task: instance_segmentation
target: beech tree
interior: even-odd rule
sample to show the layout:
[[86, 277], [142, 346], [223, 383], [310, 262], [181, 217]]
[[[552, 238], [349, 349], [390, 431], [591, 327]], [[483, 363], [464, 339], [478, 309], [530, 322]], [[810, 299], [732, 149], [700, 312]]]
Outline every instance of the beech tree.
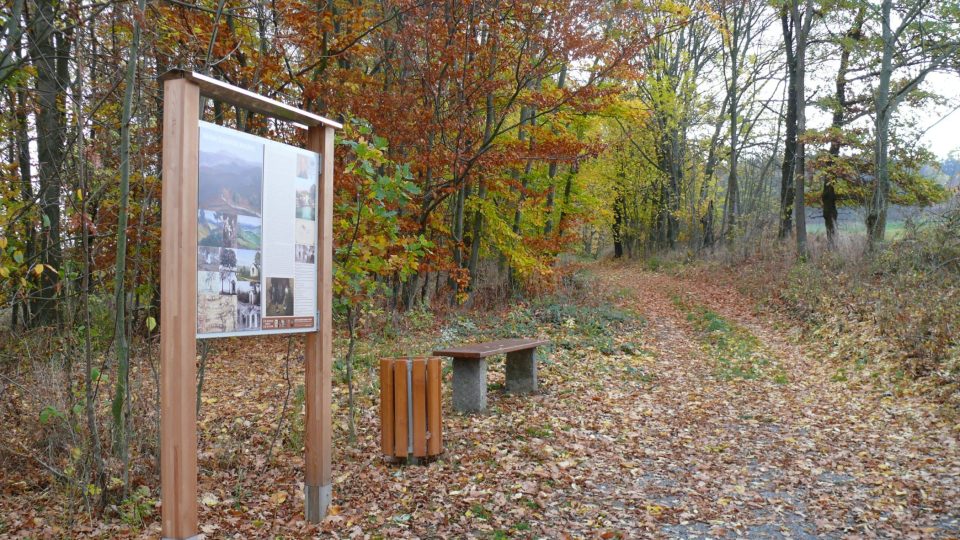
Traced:
[[[960, 4], [954, 1], [936, 2], [929, 0], [914, 0], [899, 2], [883, 0], [879, 6], [869, 5], [870, 14], [880, 24], [880, 60], [876, 85], [873, 89], [874, 121], [876, 142], [875, 151], [875, 180], [866, 220], [871, 246], [885, 239], [891, 183], [889, 155], [891, 122], [900, 104], [921, 85], [929, 74], [947, 66], [956, 65], [960, 41]], [[904, 77], [895, 80], [893, 75], [904, 72]]]

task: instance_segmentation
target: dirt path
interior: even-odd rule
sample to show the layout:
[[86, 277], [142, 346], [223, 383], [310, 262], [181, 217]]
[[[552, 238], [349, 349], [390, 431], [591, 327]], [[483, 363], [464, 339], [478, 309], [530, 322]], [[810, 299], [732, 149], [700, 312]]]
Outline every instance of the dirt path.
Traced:
[[[886, 397], [836, 376], [838, 366], [808, 358], [786, 337], [798, 333], [789, 324], [752, 313], [749, 300], [716, 285], [640, 271], [636, 266], [602, 264], [592, 269], [597, 281], [586, 280], [583, 306], [561, 296], [505, 307], [497, 313], [472, 313], [426, 326], [404, 340], [363, 341], [365, 358], [424, 353], [442, 344], [516, 334], [548, 338], [552, 345], [541, 354], [539, 392], [523, 396], [503, 394], [503, 360], [492, 361], [488, 371], [489, 412], [464, 416], [451, 411], [449, 377], [444, 384], [443, 456], [427, 466], [387, 466], [380, 455], [376, 362], [357, 369], [357, 438], [347, 438], [347, 389], [339, 375], [334, 388], [333, 507], [319, 527], [303, 520], [302, 401], [294, 390], [304, 371], [296, 347], [288, 364], [285, 339], [219, 342], [207, 365], [200, 422], [200, 529], [210, 538], [604, 538], [954, 538], [960, 536], [960, 426], [950, 425], [920, 397]], [[40, 504], [0, 489], [0, 509], [21, 509], [0, 514], [0, 538], [56, 521], [61, 511], [33, 518]], [[141, 529], [117, 520], [71, 531], [94, 538], [159, 537], [159, 512], [153, 512]], [[739, 356], [757, 362], [758, 369], [736, 363]], [[277, 429], [281, 411], [288, 419]]]
[[[960, 453], [955, 426], [946, 425], [922, 399], [881, 397], [835, 377], [836, 368], [806, 357], [784, 337], [794, 331], [752, 314], [749, 303], [735, 292], [624, 266], [600, 265], [594, 295], [619, 298], [620, 309], [638, 311], [647, 324], [616, 335], [614, 342], [599, 345], [582, 334], [584, 323], [573, 315], [560, 325], [538, 328], [555, 346], [542, 358], [540, 391], [534, 396], [508, 396], [499, 391], [503, 369], [495, 363], [489, 368], [490, 412], [484, 415], [447, 414], [444, 423], [445, 456], [428, 467], [385, 467], [377, 461], [375, 406], [368, 408], [360, 424], [362, 445], [339, 462], [334, 498], [343, 505], [323, 529], [338, 535], [348, 532], [397, 537], [504, 538], [817, 538], [888, 537], [951, 538], [960, 535]], [[722, 327], [739, 327], [770, 365], [751, 378], [723, 376], [718, 355], [701, 328], [687, 319], [702, 306], [720, 315]]]
[[[646, 450], [640, 465], [647, 472], [636, 487], [645, 498], [678, 518], [660, 527], [658, 534], [688, 538], [731, 534], [762, 538], [798, 538], [862, 536], [903, 537], [956, 537], [960, 532], [960, 454], [955, 427], [944, 424], [921, 399], [877, 398], [835, 377], [836, 367], [807, 359], [783, 337], [784, 333], [755, 318], [736, 292], [639, 271], [634, 267], [607, 267], [600, 270], [600, 279], [626, 289], [624, 302], [638, 308], [648, 320], [646, 345], [655, 349], [656, 384], [638, 405], [646, 413], [635, 429], [662, 436]], [[680, 304], [705, 306], [753, 333], [787, 376], [777, 382], [764, 377], [754, 380], [718, 378], [709, 347], [704, 347], [702, 333], [692, 326]]]

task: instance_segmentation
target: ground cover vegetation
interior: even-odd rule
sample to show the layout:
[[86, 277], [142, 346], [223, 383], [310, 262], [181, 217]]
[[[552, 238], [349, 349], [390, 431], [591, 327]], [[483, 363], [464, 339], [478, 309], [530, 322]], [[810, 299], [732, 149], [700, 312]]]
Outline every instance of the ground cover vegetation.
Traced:
[[691, 266], [681, 264], [670, 270], [699, 275], [708, 273], [741, 291], [770, 311], [782, 313], [792, 321], [802, 322], [804, 330], [794, 336], [826, 361], [839, 361], [835, 376], [842, 379], [853, 378], [881, 392], [922, 393], [938, 397], [948, 415], [955, 415], [960, 399], [960, 340], [960, 316], [955, 299], [958, 293], [957, 247], [960, 243], [957, 224], [959, 214], [955, 207], [923, 225], [909, 225], [888, 249], [875, 256], [863, 254], [861, 239], [851, 238], [840, 254], [816, 243], [807, 262], [796, 264], [781, 253], [757, 250], [746, 254], [722, 254], [710, 262]]
[[[452, 1], [160, 1], [0, 0], [0, 536], [157, 537], [159, 293], [161, 74], [172, 68], [190, 69], [343, 122], [335, 162], [335, 507], [319, 528], [302, 521], [303, 371], [300, 340], [203, 340], [198, 361], [202, 522], [209, 537], [294, 537], [326, 532], [338, 535], [521, 537], [587, 536], [958, 535], [957, 407], [960, 403], [960, 224], [957, 155], [940, 160], [920, 142], [930, 116], [956, 106], [930, 80], [956, 75], [960, 53], [960, 4], [952, 0], [836, 0]], [[502, 395], [502, 367], [491, 365], [491, 414], [447, 417], [447, 455], [427, 468], [387, 468], [377, 453], [377, 358], [428, 352], [439, 345], [515, 336], [550, 338], [542, 362], [543, 391], [528, 400]], [[203, 120], [292, 144], [303, 144], [303, 131], [214, 100], [203, 100]], [[261, 229], [240, 227], [240, 245], [260, 245]], [[212, 214], [200, 233], [224, 235]]]

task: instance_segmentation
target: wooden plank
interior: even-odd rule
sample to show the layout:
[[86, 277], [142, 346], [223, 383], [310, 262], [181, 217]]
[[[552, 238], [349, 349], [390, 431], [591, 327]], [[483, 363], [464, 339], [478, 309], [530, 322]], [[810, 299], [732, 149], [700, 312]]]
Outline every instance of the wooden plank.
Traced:
[[[331, 414], [332, 392], [332, 316], [333, 182], [334, 128], [316, 126], [309, 129], [307, 149], [320, 153], [322, 161], [321, 177], [319, 181], [318, 226], [317, 302], [319, 319], [317, 332], [305, 334], [305, 385], [306, 407], [305, 430], [305, 490], [313, 489], [323, 497], [330, 492], [332, 484], [332, 423]], [[310, 508], [311, 500], [307, 500], [307, 519], [314, 523], [321, 521], [325, 515], [329, 497], [325, 496], [319, 507]]]
[[340, 129], [344, 126], [340, 123], [335, 121], [283, 103], [198, 73], [180, 69], [173, 69], [160, 76], [161, 81], [184, 79], [194, 83], [200, 88], [201, 95], [243, 108], [253, 112], [302, 124], [307, 127], [319, 127], [323, 126]]
[[426, 407], [427, 403], [426, 388], [426, 360], [422, 358], [413, 359], [412, 385], [413, 405], [413, 455], [416, 457], [427, 457], [427, 441], [426, 437], [427, 427], [427, 416]]
[[161, 534], [164, 538], [183, 539], [195, 536], [198, 532], [196, 396], [197, 269], [197, 224], [199, 153], [199, 87], [188, 80], [171, 80], [164, 83], [163, 146], [162, 150], [161, 255], [160, 370], [161, 432], [160, 436], [162, 517]]
[[548, 340], [518, 338], [510, 339], [466, 345], [433, 351], [433, 355], [459, 358], [480, 359], [492, 356], [536, 347], [549, 344]]
[[319, 326], [322, 372], [321, 400], [323, 405], [321, 448], [320, 452], [322, 465], [320, 479], [322, 486], [332, 486], [332, 435], [333, 431], [331, 411], [332, 402], [333, 356], [332, 304], [333, 256], [334, 162], [335, 130], [330, 127], [314, 127], [308, 132], [309, 150], [320, 152], [323, 167], [318, 192], [318, 298]]
[[394, 371], [394, 456], [401, 458], [405, 458], [408, 454], [408, 434], [407, 393], [408, 389], [407, 382], [407, 365], [405, 360], [399, 359], [395, 362]]
[[428, 359], [427, 364], [427, 412], [429, 436], [427, 453], [431, 456], [439, 455], [442, 451], [442, 440], [441, 401], [441, 383], [442, 359], [434, 357]]
[[393, 422], [394, 406], [393, 383], [393, 359], [380, 359], [380, 409], [381, 431], [381, 447], [384, 455], [393, 455], [394, 441]]

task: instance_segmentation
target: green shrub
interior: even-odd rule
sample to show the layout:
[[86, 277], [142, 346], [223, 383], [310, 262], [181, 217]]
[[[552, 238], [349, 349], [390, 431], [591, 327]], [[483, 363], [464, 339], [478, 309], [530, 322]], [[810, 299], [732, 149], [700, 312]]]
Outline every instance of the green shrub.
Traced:
[[156, 501], [152, 499], [150, 489], [146, 486], [141, 485], [122, 501], [117, 510], [122, 521], [135, 529], [139, 529], [143, 527], [146, 519], [152, 515]]

